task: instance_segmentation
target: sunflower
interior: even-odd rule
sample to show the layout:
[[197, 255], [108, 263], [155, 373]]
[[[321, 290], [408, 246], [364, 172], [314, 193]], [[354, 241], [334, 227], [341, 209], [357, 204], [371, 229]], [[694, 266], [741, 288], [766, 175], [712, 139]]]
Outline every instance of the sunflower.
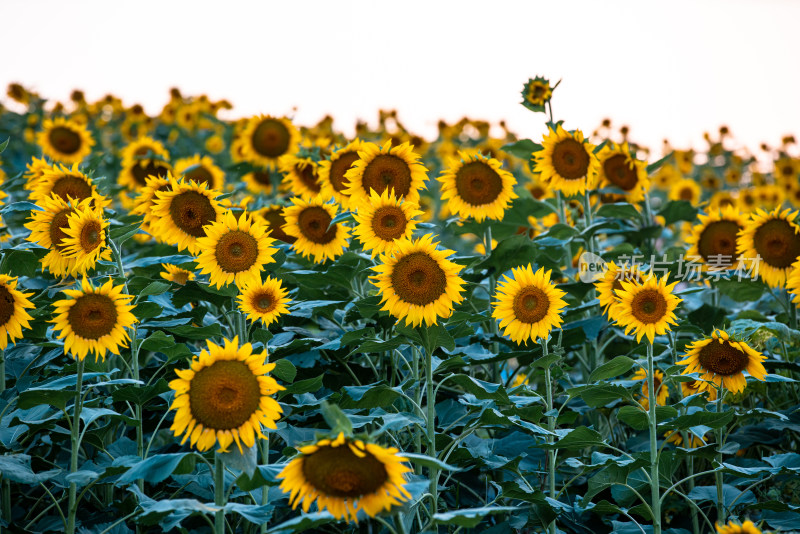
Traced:
[[321, 184], [319, 180], [318, 170], [318, 165], [311, 157], [302, 157], [289, 154], [280, 157], [278, 165], [281, 172], [285, 174], [284, 183], [293, 195], [299, 196], [304, 199], [308, 200], [320, 194], [321, 190]]
[[[670, 432], [668, 431], [665, 435], [667, 443], [671, 443], [679, 447], [683, 445], [683, 437], [681, 433], [677, 431]], [[690, 432], [688, 433], [689, 441], [689, 446], [687, 447], [692, 449], [701, 447], [705, 445], [705, 442], [699, 437]]]
[[696, 205], [700, 200], [702, 192], [700, 185], [692, 179], [685, 178], [678, 181], [674, 184], [670, 186], [670, 190], [667, 197], [671, 200], [684, 200], [689, 202], [693, 205]]
[[0, 274], [0, 349], [5, 350], [9, 341], [15, 344], [15, 339], [23, 337], [22, 328], [30, 328], [31, 316], [27, 313], [26, 308], [35, 308], [28, 298], [34, 293], [23, 293], [17, 289], [17, 278], [6, 275]]
[[218, 154], [222, 152], [225, 147], [225, 141], [221, 135], [216, 134], [207, 138], [204, 145], [207, 151], [213, 154]]
[[203, 183], [207, 184], [208, 188], [221, 191], [223, 188], [225, 175], [223, 170], [215, 164], [212, 158], [208, 156], [193, 155], [194, 156], [177, 160], [174, 166], [174, 172], [176, 176], [181, 176], [185, 179], [198, 183]]
[[247, 189], [251, 192], [256, 194], [261, 193], [268, 195], [272, 193], [274, 185], [280, 183], [281, 179], [277, 172], [270, 169], [255, 169], [252, 171], [247, 173], [242, 177], [242, 181], [246, 184]]
[[734, 208], [738, 209], [738, 200], [736, 195], [730, 191], [718, 191], [712, 195], [709, 201], [708, 210], [711, 211], [728, 207]]
[[441, 200], [448, 200], [448, 206], [451, 212], [464, 218], [473, 217], [478, 223], [487, 218], [495, 220], [502, 220], [505, 212], [512, 200], [519, 197], [512, 191], [517, 182], [512, 174], [502, 169], [500, 161], [475, 152], [459, 152], [459, 160], [453, 160], [449, 167], [438, 179], [441, 184]]
[[207, 185], [168, 176], [169, 182], [167, 191], [155, 190], [155, 198], [152, 202], [152, 230], [157, 237], [170, 244], [176, 245], [180, 251], [187, 249], [191, 254], [195, 255], [199, 253], [197, 239], [206, 236], [205, 226], [221, 220], [225, 210], [215, 198], [219, 194], [216, 190], [208, 189]]
[[172, 172], [172, 167], [167, 161], [156, 158], [147, 158], [145, 159], [137, 159], [128, 164], [123, 166], [117, 180], [120, 185], [132, 191], [138, 191], [147, 186], [148, 178], [155, 177], [163, 178]]
[[332, 152], [329, 160], [324, 160], [319, 162], [318, 170], [319, 180], [321, 184], [321, 194], [323, 198], [327, 200], [332, 198], [344, 208], [347, 209], [349, 205], [349, 195], [345, 192], [348, 186], [348, 181], [345, 177], [346, 173], [359, 158], [358, 152], [363, 150], [364, 142], [359, 139], [356, 139], [347, 145]]
[[649, 341], [653, 343], [655, 335], [662, 335], [670, 328], [670, 324], [677, 324], [674, 310], [682, 299], [672, 294], [677, 282], [667, 285], [667, 277], [660, 278], [651, 275], [643, 282], [639, 283], [635, 281], [621, 281], [622, 289], [615, 291], [620, 301], [609, 308], [609, 317], [619, 325], [625, 328], [625, 335], [634, 330], [638, 343], [645, 334]]
[[129, 337], [125, 329], [138, 320], [130, 311], [135, 307], [130, 304], [133, 296], [122, 293], [124, 285], [114, 286], [110, 278], [102, 287], [96, 288], [84, 277], [81, 289], [66, 289], [62, 291], [70, 298], [54, 302], [56, 316], [48, 322], [54, 323], [59, 339], [64, 339], [64, 350], [77, 359], [83, 360], [90, 352], [104, 361], [107, 350], [119, 355], [119, 346], [126, 346]]
[[66, 201], [72, 199], [78, 201], [93, 197], [104, 206], [110, 204], [110, 200], [103, 197], [97, 191], [96, 187], [88, 176], [80, 171], [76, 163], [71, 168], [61, 165], [55, 165], [51, 168], [43, 171], [42, 175], [31, 192], [30, 198], [33, 202], [40, 203], [46, 198], [55, 195]]
[[546, 181], [553, 190], [562, 191], [564, 195], [568, 196], [585, 193], [587, 189], [593, 188], [599, 169], [599, 163], [593, 152], [595, 146], [584, 141], [582, 131], [576, 130], [574, 134], [568, 132], [559, 124], [554, 132], [551, 128], [549, 134], [543, 138], [543, 149], [533, 154], [533, 159], [535, 163], [534, 172], [541, 173], [542, 180]]
[[606, 263], [606, 269], [602, 277], [594, 283], [600, 305], [603, 306], [603, 310], [606, 314], [610, 307], [620, 302], [619, 298], [615, 293], [616, 290], [622, 289], [621, 281], [635, 281], [640, 283], [643, 281], [643, 277], [637, 265], [626, 265], [619, 266], [614, 262]]
[[530, 264], [524, 267], [512, 268], [513, 279], [505, 275], [504, 280], [499, 282], [492, 317], [500, 320], [500, 328], [504, 328], [504, 335], [509, 335], [514, 342], [527, 345], [528, 340], [535, 342], [540, 338], [546, 340], [551, 330], [561, 325], [562, 321], [560, 313], [567, 303], [561, 298], [567, 294], [555, 286], [550, 279], [552, 271], [545, 271], [543, 267], [534, 273]]
[[783, 286], [794, 262], [800, 257], [800, 227], [795, 222], [799, 211], [792, 212], [789, 208], [782, 211], [778, 207], [770, 212], [759, 209], [753, 213], [738, 237], [737, 251], [742, 257], [743, 261], [771, 287], [775, 288]]
[[[662, 371], [656, 369], [653, 376], [654, 384], [654, 388], [656, 392], [656, 406], [665, 406], [668, 398], [669, 392], [668, 387], [663, 383], [664, 375]], [[649, 410], [649, 398], [648, 377], [646, 369], [638, 369], [631, 379], [635, 381], [643, 380], [641, 391], [641, 397], [636, 399], [645, 411]]]
[[370, 142], [363, 143], [362, 148], [358, 153], [359, 157], [345, 174], [349, 186], [343, 192], [350, 197], [349, 206], [352, 211], [368, 203], [371, 189], [380, 194], [387, 189], [392, 189], [397, 197], [415, 204], [419, 203], [419, 190], [424, 189], [428, 171], [419, 161], [420, 156], [413, 151], [413, 147], [407, 142], [392, 148], [391, 141], [387, 141], [382, 147]]
[[77, 164], [90, 154], [94, 143], [91, 135], [84, 126], [75, 121], [60, 117], [52, 119], [46, 119], [43, 124], [43, 130], [37, 134], [36, 140], [45, 155], [56, 161], [67, 164]]
[[53, 165], [47, 162], [44, 158], [38, 159], [33, 156], [31, 163], [26, 164], [26, 171], [23, 176], [26, 180], [24, 188], [31, 191], [35, 190], [42, 178], [45, 172], [53, 169]]
[[262, 218], [267, 225], [270, 237], [288, 244], [294, 243], [297, 238], [286, 233], [282, 227], [287, 223], [283, 213], [284, 207], [279, 205], [273, 205], [267, 206], [255, 212], [255, 215]]
[[140, 159], [147, 159], [156, 158], [162, 160], [169, 160], [169, 154], [161, 142], [154, 139], [148, 136], [141, 136], [124, 147], [120, 152], [120, 157], [123, 167], [130, 166]]
[[274, 369], [275, 363], [265, 363], [266, 353], [254, 353], [250, 343], [239, 346], [238, 337], [225, 341], [222, 347], [208, 341], [208, 349], [203, 349], [198, 357], [194, 358], [189, 369], [176, 370], [177, 378], [168, 384], [175, 392], [175, 398], [170, 408], [177, 411], [171, 429], [176, 436], [184, 435], [181, 444], [187, 440], [200, 451], [206, 451], [219, 442], [219, 452], [224, 452], [235, 441], [241, 453], [243, 444], [249, 448], [254, 446], [256, 435], [267, 440], [262, 431], [262, 425], [272, 429], [276, 428], [275, 422], [283, 411], [272, 395], [285, 389], [267, 374]]
[[195, 273], [192, 271], [184, 269], [172, 264], [161, 264], [165, 271], [160, 273], [160, 276], [164, 279], [184, 286], [187, 282], [195, 279]]
[[336, 204], [324, 203], [321, 197], [316, 197], [308, 201], [295, 197], [292, 205], [284, 208], [283, 213], [286, 222], [282, 228], [285, 233], [297, 239], [291, 246], [304, 257], [313, 256], [315, 263], [322, 263], [328, 259], [334, 259], [342, 254], [349, 244], [350, 229], [341, 223], [331, 224], [337, 212]]
[[291, 301], [286, 289], [282, 287], [280, 280], [268, 276], [264, 283], [259, 281], [245, 285], [238, 296], [239, 308], [253, 322], [261, 319], [265, 328], [276, 321], [278, 317], [288, 312], [288, 305]]
[[688, 350], [684, 359], [675, 363], [688, 366], [681, 374], [700, 373], [702, 380], [725, 388], [735, 393], [743, 391], [746, 386], [746, 380], [743, 373], [745, 369], [750, 375], [763, 382], [767, 374], [762, 362], [767, 358], [753, 349], [746, 342], [731, 340], [727, 332], [720, 330], [715, 330], [710, 338], [694, 342], [688, 346]]
[[412, 498], [405, 488], [406, 481], [404, 475], [412, 470], [402, 462], [407, 461], [396, 448], [385, 448], [378, 445], [347, 437], [341, 432], [336, 439], [322, 439], [313, 444], [298, 448], [300, 454], [290, 461], [276, 477], [282, 480], [280, 488], [290, 495], [289, 501], [295, 510], [300, 503], [306, 513], [315, 500], [320, 511], [327, 509], [336, 518], [357, 521], [357, 513], [361, 510], [370, 517]]
[[155, 176], [149, 176], [146, 180], [146, 185], [136, 197], [133, 206], [130, 210], [131, 214], [139, 215], [143, 215], [143, 222], [140, 228], [144, 231], [153, 234], [152, 225], [157, 220], [153, 213], [154, 201], [156, 198], [156, 193], [160, 191], [169, 191], [171, 178]]
[[621, 145], [609, 141], [598, 154], [600, 187], [615, 187], [624, 191], [626, 199], [630, 202], [638, 202], [644, 199], [644, 194], [650, 190], [650, 182], [647, 175], [646, 162], [635, 159], [626, 141]]
[[718, 534], [762, 534], [761, 530], [757, 528], [753, 522], [748, 520], [740, 524], [731, 521], [726, 525], [715, 524], [715, 528]]
[[735, 207], [727, 207], [720, 210], [713, 211], [706, 215], [699, 215], [700, 224], [694, 226], [686, 240], [687, 245], [690, 245], [686, 255], [691, 258], [697, 258], [704, 263], [713, 265], [715, 267], [733, 267], [736, 262], [736, 255], [737, 235], [745, 226], [746, 220]]
[[552, 96], [552, 89], [549, 80], [538, 76], [535, 78], [529, 79], [522, 89], [522, 105], [528, 109], [534, 111], [544, 111], [545, 104], [549, 101]]
[[104, 219], [102, 211], [91, 207], [88, 203], [84, 206], [76, 209], [67, 215], [67, 226], [62, 228], [63, 236], [60, 242], [62, 254], [75, 262], [71, 275], [81, 274], [85, 275], [89, 270], [94, 269], [99, 260], [111, 260], [111, 251], [106, 245], [106, 229], [109, 223]]
[[416, 218], [423, 214], [416, 205], [397, 199], [392, 191], [387, 189], [380, 196], [373, 190], [370, 197], [370, 203], [358, 211], [354, 216], [358, 224], [354, 230], [365, 251], [369, 251], [374, 259], [377, 254], [392, 253], [399, 239], [410, 239], [417, 225]]
[[300, 135], [289, 119], [261, 115], [252, 117], [247, 123], [239, 138], [241, 142], [240, 150], [244, 159], [260, 167], [276, 168], [279, 157], [288, 154], [293, 154], [297, 151]]
[[684, 398], [692, 395], [699, 394], [704, 392], [708, 394], [708, 401], [711, 402], [717, 399], [717, 390], [709, 386], [709, 384], [701, 380], [692, 380], [687, 382], [681, 382], [681, 391]]
[[196, 262], [201, 274], [209, 274], [209, 283], [219, 288], [233, 282], [239, 287], [254, 281], [259, 281], [264, 265], [274, 261], [273, 257], [277, 250], [273, 246], [274, 240], [268, 237], [266, 225], [245, 212], [237, 218], [231, 210], [227, 210], [219, 221], [211, 223], [204, 228], [206, 235], [197, 239], [197, 248], [199, 252]]
[[381, 296], [382, 309], [399, 319], [405, 319], [405, 324], [420, 325], [423, 321], [429, 326], [437, 323], [437, 317], [449, 317], [452, 313], [454, 304], [463, 301], [464, 297], [460, 294], [465, 283], [457, 274], [464, 268], [446, 258], [454, 251], [437, 249], [437, 243], [433, 243], [433, 234], [427, 234], [416, 240], [404, 239], [398, 241], [394, 253], [381, 255], [381, 264], [372, 268], [379, 274], [370, 277], [371, 283], [377, 287]]

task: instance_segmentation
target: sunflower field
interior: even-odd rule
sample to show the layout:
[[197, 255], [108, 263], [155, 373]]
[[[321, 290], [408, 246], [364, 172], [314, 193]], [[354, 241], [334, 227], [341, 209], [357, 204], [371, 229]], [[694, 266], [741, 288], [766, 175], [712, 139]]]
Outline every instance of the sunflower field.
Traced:
[[50, 103], [18, 83], [9, 85], [0, 113], [0, 525], [7, 532], [128, 533], [170, 532], [261, 533], [467, 533], [670, 534], [800, 532], [800, 332], [796, 315], [800, 300], [800, 151], [793, 137], [755, 153], [731, 149], [732, 133], [722, 126], [703, 149], [652, 152], [606, 120], [589, 134], [557, 118], [557, 84], [536, 76], [522, 87], [522, 103], [548, 132], [533, 140], [482, 120], [440, 121], [438, 138], [428, 140], [405, 129], [396, 111], [381, 111], [377, 127], [358, 122], [353, 137], [338, 132], [330, 116], [309, 127], [272, 114], [226, 120], [232, 104], [173, 91], [157, 117], [112, 95], [91, 103], [76, 89], [67, 103]]

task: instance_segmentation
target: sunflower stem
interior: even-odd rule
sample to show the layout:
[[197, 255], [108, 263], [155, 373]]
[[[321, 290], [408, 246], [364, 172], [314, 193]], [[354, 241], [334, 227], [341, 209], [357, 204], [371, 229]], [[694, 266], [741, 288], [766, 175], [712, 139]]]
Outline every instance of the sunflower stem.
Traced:
[[[419, 365], [419, 352], [416, 348], [412, 348], [412, 368], [414, 388], [414, 394], [415, 406], [419, 407], [421, 404], [422, 391], [420, 386]], [[418, 455], [422, 453], [422, 438], [420, 432], [414, 432], [415, 451]], [[416, 476], [422, 474], [422, 467], [416, 462], [414, 466]], [[420, 408], [418, 415], [422, 418], [423, 414]]]
[[787, 307], [789, 311], [790, 321], [790, 327], [796, 330], [798, 326], [798, 322], [797, 307], [792, 301], [792, 297], [790, 293], [786, 289], [785, 295]]
[[[563, 224], [567, 224], [566, 211], [566, 205], [564, 197], [560, 190], [556, 192], [557, 205], [559, 220], [559, 222]], [[564, 247], [565, 259], [565, 270], [571, 268], [571, 258], [569, 246]]]
[[[80, 415], [82, 404], [82, 388], [84, 365], [84, 359], [77, 359], [77, 368], [76, 391], [75, 401], [73, 409], [73, 422], [71, 428], [71, 444], [70, 467], [70, 473], [75, 473], [78, 469], [78, 463], [80, 427]], [[66, 534], [74, 534], [76, 526], [77, 500], [77, 485], [74, 481], [69, 484], [68, 497], [68, 511], [66, 529]]]
[[[495, 339], [498, 328], [497, 323], [492, 316], [492, 305], [491, 300], [496, 290], [496, 278], [493, 274], [489, 276], [488, 309], [488, 315], [490, 328], [490, 332]], [[492, 248], [492, 231], [491, 226], [487, 224], [484, 237], [485, 249], [485, 257], [488, 259], [491, 254]], [[496, 383], [500, 383], [501, 368], [498, 362], [492, 363], [492, 380]], [[492, 341], [492, 353], [496, 355], [499, 351], [499, 345], [497, 341]]]
[[[9, 524], [11, 524], [11, 508], [10, 481], [0, 475], [0, 479], [2, 479], [2, 487], [0, 490], [2, 493], [1, 511], [0, 516]], [[5, 357], [4, 350], [0, 348], [0, 394], [4, 393], [5, 387], [6, 376], [5, 371]]]
[[224, 464], [219, 454], [215, 453], [214, 460], [214, 485], [215, 505], [221, 508], [215, 515], [214, 528], [215, 526], [215, 534], [224, 534], [225, 530], [225, 516], [224, 509], [226, 498], [224, 489]]
[[[722, 463], [722, 454], [721, 450], [723, 446], [723, 428], [718, 428], [714, 431], [717, 444], [717, 451], [716, 460], [718, 464], [715, 470], [715, 481], [717, 497], [717, 517], [716, 522], [722, 524], [726, 523], [726, 516], [724, 502]], [[720, 384], [717, 390], [716, 413], [722, 413], [722, 401], [724, 393], [724, 387]]]
[[[556, 423], [556, 417], [551, 413], [554, 409], [553, 402], [553, 392], [551, 376], [550, 364], [545, 365], [545, 384], [546, 394], [548, 431], [549, 433], [546, 440], [548, 444], [552, 445], [554, 441], [554, 434]], [[551, 499], [558, 500], [555, 487], [555, 479], [556, 451], [553, 449], [547, 450], [549, 495]], [[541, 339], [541, 344], [545, 361], [549, 354], [548, 347], [548, 339]], [[548, 534], [556, 534], [556, 523], [554, 519], [548, 526]]]
[[657, 401], [654, 380], [654, 351], [652, 343], [647, 343], [647, 360], [648, 370], [647, 374], [648, 388], [648, 398], [649, 408], [648, 413], [650, 448], [650, 465], [651, 505], [653, 520], [653, 530], [654, 534], [661, 534], [661, 505], [658, 456], [656, 406]]
[[[260, 442], [261, 464], [265, 466], [269, 465], [269, 448], [270, 446], [269, 439], [262, 439]], [[266, 505], [269, 503], [268, 486], [262, 486], [261, 505]], [[260, 525], [260, 533], [265, 534], [267, 531], [268, 523], [266, 522]]]
[[[429, 345], [429, 339], [427, 329], [421, 329], [423, 333], [425, 344], [426, 399], [427, 407], [427, 412], [426, 425], [428, 445], [428, 454], [435, 462], [437, 459], [436, 447], [435, 440], [435, 404], [433, 380], [432, 355], [432, 349]], [[437, 513], [438, 505], [438, 469], [432, 465], [429, 469], [430, 486], [429, 490], [432, 496], [431, 503], [431, 517]]]

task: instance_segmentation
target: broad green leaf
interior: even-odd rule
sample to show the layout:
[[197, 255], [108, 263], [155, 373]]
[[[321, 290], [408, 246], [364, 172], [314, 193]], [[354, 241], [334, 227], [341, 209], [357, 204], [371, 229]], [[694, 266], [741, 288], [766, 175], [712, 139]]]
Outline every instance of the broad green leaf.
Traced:
[[289, 383], [293, 382], [297, 374], [297, 370], [293, 363], [285, 358], [281, 358], [274, 362], [275, 366], [272, 372], [272, 376], [279, 379], [284, 382]]
[[196, 453], [185, 453], [160, 454], [154, 455], [133, 465], [130, 469], [121, 475], [115, 484], [120, 486], [132, 483], [140, 479], [152, 484], [161, 482], [169, 477], [178, 467], [181, 462], [188, 457]]
[[589, 378], [590, 382], [597, 382], [618, 376], [626, 373], [632, 368], [635, 363], [632, 359], [626, 356], [617, 356], [612, 360], [603, 364], [592, 372]]
[[529, 139], [522, 139], [502, 146], [501, 150], [518, 158], [523, 160], [528, 161], [532, 158], [532, 154], [542, 149], [542, 146], [535, 143]]
[[434, 459], [429, 456], [421, 454], [406, 452], [400, 454], [411, 462], [429, 468], [433, 467], [445, 471], [461, 471], [459, 467], [452, 466], [438, 459]]
[[686, 200], [673, 200], [667, 202], [663, 208], [657, 213], [665, 219], [665, 226], [668, 226], [678, 221], [694, 221], [699, 210]]
[[133, 386], [129, 386], [118, 389], [111, 393], [113, 399], [117, 402], [131, 402], [138, 405], [143, 405], [159, 395], [169, 390], [168, 382], [163, 377], [152, 385], [139, 387]]
[[555, 430], [561, 437], [557, 442], [552, 445], [544, 444], [540, 447], [548, 449], [582, 449], [587, 447], [602, 446], [605, 444], [600, 434], [596, 431], [583, 426], [570, 430]]
[[49, 479], [60, 473], [60, 469], [49, 470], [36, 473], [31, 469], [31, 457], [26, 454], [6, 454], [0, 456], [0, 473], [4, 479], [23, 484], [36, 485]]
[[506, 515], [519, 510], [518, 508], [506, 506], [490, 506], [478, 508], [465, 508], [447, 512], [437, 513], [432, 517], [435, 524], [454, 525], [470, 528], [477, 526], [483, 518], [490, 514], [500, 513]]
[[628, 203], [614, 203], [610, 204], [603, 204], [597, 211], [596, 216], [601, 217], [606, 217], [616, 219], [622, 219], [637, 220], [640, 215], [636, 207]]

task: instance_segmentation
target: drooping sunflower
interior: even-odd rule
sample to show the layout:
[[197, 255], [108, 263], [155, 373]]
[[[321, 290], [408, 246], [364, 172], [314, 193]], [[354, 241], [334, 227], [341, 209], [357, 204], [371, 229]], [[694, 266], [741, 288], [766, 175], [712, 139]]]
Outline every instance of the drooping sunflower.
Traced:
[[194, 272], [172, 264], [161, 264], [165, 271], [159, 273], [162, 278], [180, 285], [184, 285], [189, 281], [194, 280], [196, 276]]
[[319, 180], [321, 184], [321, 195], [326, 200], [333, 199], [345, 209], [349, 208], [349, 196], [346, 192], [348, 181], [345, 177], [346, 173], [359, 158], [358, 152], [362, 150], [364, 142], [357, 138], [343, 147], [332, 152], [329, 160], [323, 160], [319, 162], [318, 170]]
[[700, 185], [692, 179], [688, 178], [685, 178], [680, 180], [671, 186], [667, 197], [671, 200], [684, 200], [689, 202], [693, 205], [696, 205], [700, 200], [702, 193]]
[[419, 161], [420, 157], [408, 142], [394, 147], [389, 140], [382, 146], [367, 142], [363, 143], [358, 153], [359, 157], [345, 174], [348, 185], [343, 194], [350, 196], [348, 207], [353, 210], [369, 203], [369, 194], [372, 189], [380, 194], [387, 189], [392, 189], [397, 197], [419, 205], [419, 190], [424, 189], [428, 171]]
[[403, 463], [408, 461], [396, 448], [385, 448], [378, 445], [347, 437], [341, 432], [336, 439], [322, 439], [313, 444], [297, 448], [300, 454], [290, 461], [276, 477], [282, 480], [280, 487], [284, 492], [290, 493], [289, 501], [295, 510], [302, 502], [302, 508], [306, 513], [315, 500], [319, 511], [327, 510], [338, 519], [357, 521], [357, 513], [361, 510], [370, 517], [412, 498], [405, 488], [405, 474], [412, 470]]
[[769, 213], [759, 209], [753, 213], [738, 237], [737, 251], [752, 272], [756, 273], [771, 287], [776, 288], [784, 286], [792, 265], [800, 256], [800, 226], [795, 222], [799, 211], [792, 212], [789, 208], [782, 211], [778, 207]]
[[733, 521], [728, 522], [727, 525], [721, 525], [718, 523], [715, 524], [715, 528], [718, 534], [762, 534], [762, 531], [751, 521], [748, 520], [740, 524]]
[[522, 98], [522, 105], [533, 111], [545, 111], [545, 104], [549, 101], [552, 96], [552, 88], [549, 81], [542, 77], [538, 76], [529, 80], [524, 86], [521, 94]]
[[656, 335], [664, 335], [670, 328], [670, 324], [677, 324], [674, 310], [682, 299], [674, 295], [673, 291], [678, 282], [667, 284], [667, 277], [658, 278], [654, 276], [650, 276], [640, 284], [635, 281], [621, 281], [622, 289], [616, 290], [616, 294], [620, 301], [609, 308], [609, 317], [619, 325], [625, 328], [625, 334], [634, 331], [638, 343], [644, 335], [652, 343]]
[[684, 359], [675, 363], [688, 366], [681, 374], [699, 373], [702, 380], [725, 388], [735, 393], [743, 391], [746, 386], [745, 370], [756, 379], [763, 381], [767, 374], [762, 362], [767, 358], [750, 347], [746, 342], [731, 340], [727, 332], [720, 330], [715, 330], [710, 337], [703, 340], [696, 341], [689, 345]]
[[621, 145], [609, 141], [598, 154], [600, 187], [615, 187], [624, 191], [626, 199], [630, 202], [638, 202], [644, 199], [644, 194], [650, 190], [650, 183], [646, 169], [647, 165], [645, 161], [636, 160], [626, 141]]
[[30, 199], [34, 202], [39, 203], [54, 194], [66, 201], [71, 199], [79, 201], [92, 197], [103, 206], [110, 204], [110, 200], [99, 194], [91, 178], [79, 170], [78, 165], [74, 164], [71, 168], [61, 165], [55, 165], [51, 168], [43, 171], [42, 175], [31, 192]]
[[187, 181], [169, 176], [168, 190], [155, 190], [155, 198], [152, 202], [152, 215], [151, 230], [164, 242], [175, 245], [182, 251], [187, 249], [191, 254], [195, 255], [199, 253], [197, 239], [206, 236], [205, 226], [220, 220], [224, 213], [224, 208], [216, 199], [219, 193], [215, 190], [209, 189], [205, 183], [201, 184], [191, 181]]
[[280, 175], [275, 171], [268, 168], [266, 169], [255, 169], [252, 171], [247, 173], [242, 177], [242, 181], [246, 184], [248, 190], [253, 193], [260, 193], [268, 195], [271, 194], [275, 185], [280, 183], [281, 179]]
[[174, 169], [175, 175], [194, 182], [207, 184], [208, 188], [221, 191], [224, 186], [225, 173], [220, 167], [216, 165], [211, 157], [207, 156], [193, 155], [195, 156], [180, 159], [175, 162]]
[[170, 409], [177, 411], [171, 429], [176, 437], [183, 434], [182, 444], [187, 440], [200, 451], [206, 451], [219, 442], [219, 452], [226, 452], [228, 447], [235, 442], [241, 453], [243, 445], [249, 448], [255, 445], [256, 435], [267, 440], [262, 431], [262, 426], [273, 429], [283, 410], [272, 395], [284, 389], [268, 373], [274, 369], [275, 363], [266, 363], [266, 353], [254, 353], [250, 343], [239, 346], [238, 338], [226, 339], [223, 347], [208, 341], [208, 348], [202, 350], [199, 356], [194, 358], [189, 369], [175, 370], [179, 378], [171, 381], [169, 385], [176, 393]]
[[56, 161], [66, 164], [78, 164], [91, 153], [94, 140], [83, 124], [61, 117], [44, 120], [42, 131], [37, 134], [36, 140], [45, 155]]
[[136, 159], [128, 164], [124, 164], [118, 177], [118, 184], [124, 187], [131, 191], [140, 191], [147, 186], [147, 181], [152, 177], [164, 178], [172, 172], [172, 166], [166, 161], [161, 159], [155, 158]]
[[744, 227], [746, 223], [746, 218], [740, 214], [738, 209], [731, 207], [727, 207], [720, 210], [715, 210], [706, 215], [699, 215], [700, 224], [694, 226], [685, 241], [689, 246], [687, 256], [718, 268], [730, 268], [737, 264], [736, 253], [737, 235]]
[[681, 391], [684, 398], [692, 395], [699, 394], [704, 392], [708, 394], [708, 401], [712, 402], [717, 399], [717, 390], [712, 387], [707, 383], [701, 380], [692, 380], [687, 382], [681, 382]]
[[283, 183], [293, 194], [302, 198], [308, 200], [319, 195], [321, 191], [321, 184], [319, 180], [318, 170], [318, 165], [311, 157], [301, 157], [297, 155], [290, 154], [286, 154], [279, 159], [279, 169], [285, 176]]
[[547, 182], [555, 190], [562, 191], [564, 195], [568, 196], [585, 193], [589, 189], [593, 188], [599, 171], [599, 161], [593, 153], [595, 146], [585, 141], [581, 131], [577, 130], [573, 133], [568, 132], [559, 124], [555, 131], [551, 130], [543, 139], [543, 149], [533, 154], [533, 159], [535, 163], [534, 172], [541, 173], [541, 178]]
[[125, 329], [138, 320], [130, 311], [135, 307], [129, 303], [134, 297], [123, 293], [124, 285], [114, 286], [111, 278], [102, 287], [96, 288], [84, 277], [81, 289], [66, 289], [62, 292], [70, 298], [54, 302], [56, 316], [48, 322], [54, 323], [59, 339], [64, 339], [64, 351], [77, 359], [83, 360], [90, 352], [104, 361], [107, 350], [118, 355], [120, 346], [125, 347], [130, 339]]
[[255, 212], [255, 215], [261, 217], [267, 225], [270, 237], [288, 244], [294, 243], [297, 238], [286, 233], [282, 227], [287, 223], [283, 213], [284, 207], [280, 205], [273, 205], [267, 206]]
[[399, 240], [393, 253], [381, 255], [381, 264], [372, 268], [379, 274], [370, 277], [371, 283], [377, 287], [381, 295], [382, 309], [399, 319], [405, 319], [405, 324], [416, 326], [424, 322], [429, 326], [437, 323], [438, 317], [448, 318], [452, 313], [454, 304], [462, 302], [464, 298], [461, 294], [465, 283], [458, 275], [463, 267], [447, 259], [454, 251], [438, 249], [432, 234], [427, 234], [415, 240], [405, 239]]
[[138, 160], [155, 158], [166, 161], [169, 161], [169, 154], [161, 142], [148, 136], [141, 136], [124, 147], [120, 152], [120, 157], [123, 167], [130, 166]]
[[[669, 395], [668, 387], [663, 383], [664, 377], [664, 373], [656, 369], [653, 376], [654, 384], [654, 388], [656, 392], [656, 406], [665, 406]], [[639, 368], [630, 380], [642, 380], [641, 396], [636, 399], [645, 411], [649, 410], [649, 391], [647, 370]]]
[[621, 301], [614, 291], [622, 289], [621, 281], [636, 281], [641, 283], [644, 278], [637, 265], [634, 264], [630, 265], [626, 264], [619, 266], [614, 262], [606, 263], [606, 269], [602, 277], [594, 283], [600, 305], [603, 306], [603, 310], [606, 314], [610, 307]]
[[239, 308], [253, 323], [260, 319], [265, 327], [276, 321], [280, 316], [288, 312], [288, 306], [291, 300], [288, 296], [288, 292], [282, 285], [280, 280], [268, 276], [265, 282], [260, 281], [245, 285], [238, 296]]
[[201, 274], [209, 274], [209, 283], [217, 287], [233, 283], [241, 287], [251, 282], [260, 281], [261, 272], [266, 264], [274, 261], [273, 256], [278, 250], [272, 246], [275, 240], [268, 238], [266, 225], [246, 212], [242, 213], [238, 218], [228, 209], [219, 221], [211, 223], [205, 227], [206, 235], [197, 239], [197, 248], [199, 252], [196, 262]]
[[512, 268], [513, 279], [504, 274], [504, 280], [498, 283], [496, 297], [493, 307], [492, 318], [500, 320], [500, 328], [504, 329], [504, 335], [508, 335], [515, 343], [527, 345], [528, 339], [535, 343], [539, 339], [546, 340], [551, 330], [560, 326], [562, 322], [560, 313], [567, 303], [561, 298], [567, 294], [556, 287], [550, 278], [552, 273], [541, 268], [534, 273], [530, 264], [524, 267]]
[[458, 151], [460, 159], [453, 159], [449, 167], [438, 179], [441, 184], [441, 200], [447, 200], [450, 211], [464, 218], [471, 217], [480, 222], [487, 218], [495, 220], [502, 220], [506, 210], [513, 199], [518, 198], [513, 189], [517, 182], [513, 175], [502, 168], [502, 164], [499, 160], [485, 156], [477, 152]]
[[240, 149], [245, 160], [260, 167], [273, 169], [277, 167], [278, 159], [285, 154], [294, 154], [297, 150], [300, 139], [300, 134], [289, 119], [262, 115], [252, 117], [247, 123], [239, 138], [241, 142]]
[[23, 337], [22, 328], [30, 328], [31, 317], [25, 309], [36, 307], [28, 298], [34, 293], [27, 293], [17, 290], [17, 278], [6, 275], [0, 274], [0, 349], [6, 350], [9, 341], [15, 344], [15, 340]]
[[363, 246], [364, 250], [369, 252], [373, 258], [379, 254], [392, 253], [399, 239], [410, 239], [417, 225], [417, 219], [422, 213], [414, 204], [397, 199], [393, 192], [387, 189], [379, 196], [375, 191], [371, 191], [370, 204], [359, 210], [354, 216], [358, 224], [354, 229], [355, 234]]
[[101, 210], [91, 207], [88, 203], [84, 206], [76, 209], [67, 215], [67, 226], [62, 229], [64, 235], [61, 239], [62, 254], [75, 262], [71, 275], [80, 274], [84, 275], [90, 270], [94, 269], [98, 260], [111, 260], [111, 251], [106, 244], [106, 229], [109, 223], [104, 218]]
[[291, 247], [304, 257], [313, 256], [315, 263], [322, 263], [329, 259], [334, 259], [344, 253], [349, 244], [350, 229], [341, 223], [331, 224], [337, 212], [336, 204], [326, 203], [319, 196], [307, 201], [297, 197], [292, 200], [293, 204], [284, 208], [283, 213], [286, 222], [282, 228], [285, 233], [296, 238]]

